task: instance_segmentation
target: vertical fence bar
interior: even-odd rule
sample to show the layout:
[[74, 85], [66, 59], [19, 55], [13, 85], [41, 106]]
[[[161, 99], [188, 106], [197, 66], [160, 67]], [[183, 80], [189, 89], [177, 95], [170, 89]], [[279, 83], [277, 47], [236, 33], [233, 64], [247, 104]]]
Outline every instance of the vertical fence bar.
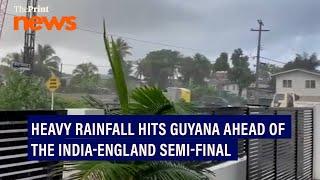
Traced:
[[299, 135], [298, 130], [299, 126], [298, 122], [299, 124], [298, 117], [298, 110], [295, 110], [294, 113], [295, 130], [294, 133], [295, 131], [295, 179], [297, 180], [298, 178], [298, 155], [299, 147], [298, 149], [299, 143], [298, 143], [299, 141]]
[[311, 130], [311, 134], [312, 138], [311, 136], [312, 141], [311, 146], [312, 146], [311, 149], [311, 177], [314, 178], [313, 174], [314, 172], [313, 173], [314, 167], [313, 161], [314, 157], [314, 108], [311, 113], [312, 120], [311, 121], [312, 126]]
[[[277, 180], [277, 139], [275, 139], [274, 142], [274, 170], [275, 174], [274, 175], [274, 179]], [[277, 110], [274, 110], [274, 115], [277, 115], [278, 114]]]

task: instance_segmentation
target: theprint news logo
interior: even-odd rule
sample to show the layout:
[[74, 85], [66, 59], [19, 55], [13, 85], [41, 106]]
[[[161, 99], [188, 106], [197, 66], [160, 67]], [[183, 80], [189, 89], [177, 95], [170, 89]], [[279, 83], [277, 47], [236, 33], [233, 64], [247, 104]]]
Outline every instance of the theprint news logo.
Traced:
[[[22, 30], [26, 31], [30, 30], [35, 31], [39, 31], [45, 29], [50, 31], [54, 30], [61, 31], [63, 30], [68, 31], [73, 31], [77, 29], [76, 16], [64, 16], [60, 17], [56, 16], [48, 17], [50, 16], [34, 16], [30, 18], [29, 18], [25, 16], [14, 16], [14, 29], [15, 31]], [[19, 13], [33, 12], [42, 13], [47, 13], [49, 12], [49, 8], [48, 6], [44, 7], [39, 6], [35, 7], [31, 6], [27, 7], [19, 6], [14, 6], [15, 11]]]

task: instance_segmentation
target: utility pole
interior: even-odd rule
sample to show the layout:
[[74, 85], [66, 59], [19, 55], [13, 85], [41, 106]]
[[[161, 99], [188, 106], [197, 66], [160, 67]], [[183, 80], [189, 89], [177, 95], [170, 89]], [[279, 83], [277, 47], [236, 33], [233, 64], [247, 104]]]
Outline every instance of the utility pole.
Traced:
[[258, 39], [257, 54], [256, 59], [257, 57], [256, 68], [256, 74], [255, 85], [256, 91], [259, 87], [259, 83], [258, 80], [259, 82], [260, 72], [260, 59], [261, 43], [261, 38], [262, 32], [270, 31], [271, 30], [263, 29], [262, 30], [262, 26], [264, 26], [263, 22], [261, 21], [263, 20], [257, 20], [259, 25], [259, 29], [251, 29], [251, 31], [258, 31]]
[[[36, 34], [34, 30], [29, 29], [25, 31], [24, 50], [23, 63], [30, 64], [30, 73], [32, 72], [33, 68], [34, 59], [35, 47], [35, 38]], [[35, 8], [38, 4], [38, 0], [27, 0], [27, 9], [31, 6]], [[26, 17], [29, 19], [37, 15], [37, 12], [28, 12], [27, 10], [26, 15]]]
[[61, 63], [60, 66], [60, 79], [62, 76], [63, 70], [62, 72], [63, 68], [63, 63]]

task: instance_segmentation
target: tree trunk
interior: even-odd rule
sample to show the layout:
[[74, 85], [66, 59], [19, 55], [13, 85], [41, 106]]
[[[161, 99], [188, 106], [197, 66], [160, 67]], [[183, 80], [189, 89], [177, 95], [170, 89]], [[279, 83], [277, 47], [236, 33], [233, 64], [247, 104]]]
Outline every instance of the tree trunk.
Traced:
[[242, 92], [243, 90], [239, 85], [239, 89], [238, 96], [241, 97], [242, 96]]

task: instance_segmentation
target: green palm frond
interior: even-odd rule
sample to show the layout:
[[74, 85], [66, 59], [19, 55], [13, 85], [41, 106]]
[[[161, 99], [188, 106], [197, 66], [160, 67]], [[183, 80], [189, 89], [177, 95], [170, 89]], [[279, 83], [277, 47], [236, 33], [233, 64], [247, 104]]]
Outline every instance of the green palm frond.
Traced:
[[105, 47], [107, 54], [112, 70], [115, 81], [115, 84], [119, 99], [122, 111], [125, 113], [128, 111], [128, 92], [124, 74], [122, 67], [122, 59], [119, 48], [118, 49], [117, 45], [111, 37], [111, 43], [109, 40], [107, 35], [105, 25], [105, 21], [104, 23], [104, 41]]
[[140, 172], [140, 176], [136, 179], [147, 180], [175, 180], [179, 179], [188, 180], [202, 180], [207, 178], [203, 175], [193, 170], [188, 168], [181, 163], [176, 162], [164, 161], [153, 161], [155, 162], [150, 162], [146, 163], [148, 168]]
[[146, 166], [142, 164], [140, 165], [131, 164], [127, 163], [114, 163], [107, 161], [82, 161], [78, 162], [74, 162], [66, 163], [64, 165], [64, 171], [70, 173], [70, 176], [66, 179], [71, 180], [89, 180], [93, 179], [98, 180], [113, 180], [120, 179], [122, 180], [131, 179], [137, 175], [140, 171], [146, 169]]
[[174, 105], [175, 113], [181, 115], [186, 115], [195, 114], [195, 110], [193, 104], [189, 103], [186, 103], [185, 101], [182, 101], [174, 103]]
[[160, 89], [153, 87], [143, 86], [145, 87], [140, 87], [133, 90], [131, 94], [131, 98], [134, 102], [130, 103], [129, 109], [131, 114], [141, 114], [139, 115], [146, 114], [155, 115], [173, 113], [174, 111], [174, 107], [172, 103], [167, 99]]

